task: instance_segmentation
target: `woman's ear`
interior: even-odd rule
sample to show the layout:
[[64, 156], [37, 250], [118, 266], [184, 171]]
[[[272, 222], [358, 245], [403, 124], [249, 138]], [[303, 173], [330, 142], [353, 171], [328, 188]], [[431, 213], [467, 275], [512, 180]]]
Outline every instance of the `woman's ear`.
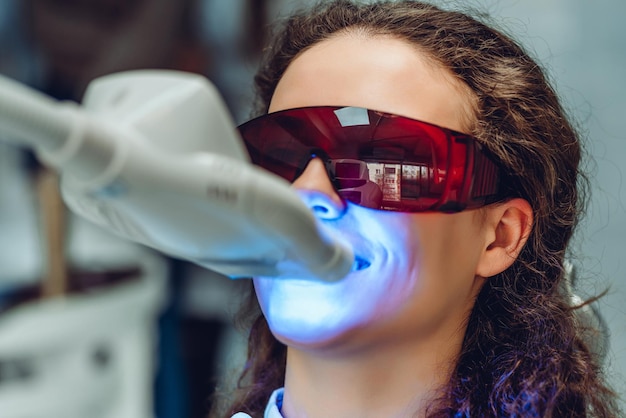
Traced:
[[533, 213], [530, 205], [525, 199], [515, 198], [502, 203], [492, 205], [485, 208], [485, 245], [481, 257], [477, 266], [476, 275], [487, 278], [500, 273], [512, 265], [524, 246], [531, 232], [533, 221]]

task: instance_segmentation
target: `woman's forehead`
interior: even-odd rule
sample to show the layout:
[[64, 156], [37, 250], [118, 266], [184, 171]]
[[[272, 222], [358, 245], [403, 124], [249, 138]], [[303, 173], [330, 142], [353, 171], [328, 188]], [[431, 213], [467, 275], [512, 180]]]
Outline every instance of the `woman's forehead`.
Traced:
[[296, 107], [334, 105], [364, 107], [418, 119], [459, 131], [468, 132], [473, 124], [467, 122], [474, 113], [468, 87], [458, 80], [450, 71], [435, 63], [433, 59], [408, 42], [391, 36], [342, 33], [312, 46], [296, 57], [290, 64], [277, 86], [270, 104], [270, 112]]

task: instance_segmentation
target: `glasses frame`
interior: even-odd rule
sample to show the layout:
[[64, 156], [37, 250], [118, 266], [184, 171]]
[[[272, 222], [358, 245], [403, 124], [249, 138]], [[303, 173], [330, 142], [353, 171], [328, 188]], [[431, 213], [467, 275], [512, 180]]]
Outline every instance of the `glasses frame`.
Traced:
[[[325, 164], [329, 177], [339, 196], [346, 201], [380, 210], [407, 212], [442, 212], [451, 213], [484, 206], [502, 199], [501, 169], [495, 159], [473, 136], [419, 120], [365, 108], [345, 106], [315, 106], [288, 109], [266, 114], [242, 124], [238, 127], [253, 163], [292, 182], [302, 173], [312, 158], [320, 158]], [[399, 192], [385, 196], [384, 189], [381, 204], [357, 201], [358, 180], [369, 180], [363, 176], [363, 167], [357, 170], [360, 174], [356, 177], [337, 175], [338, 164], [364, 162], [368, 170], [378, 164], [385, 170], [393, 166], [401, 172], [393, 174], [400, 179]], [[405, 174], [410, 172], [422, 173], [417, 176]], [[373, 176], [383, 190], [379, 177]]]

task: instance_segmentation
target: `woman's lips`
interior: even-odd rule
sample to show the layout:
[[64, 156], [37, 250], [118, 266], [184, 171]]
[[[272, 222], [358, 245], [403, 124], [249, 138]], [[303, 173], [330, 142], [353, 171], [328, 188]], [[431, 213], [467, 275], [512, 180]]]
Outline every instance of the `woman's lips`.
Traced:
[[351, 272], [356, 272], [364, 270], [370, 267], [378, 257], [377, 254], [384, 250], [376, 245], [360, 236], [352, 236], [345, 234], [341, 234], [346, 240], [347, 244], [352, 248], [354, 255], [354, 261], [352, 267]]

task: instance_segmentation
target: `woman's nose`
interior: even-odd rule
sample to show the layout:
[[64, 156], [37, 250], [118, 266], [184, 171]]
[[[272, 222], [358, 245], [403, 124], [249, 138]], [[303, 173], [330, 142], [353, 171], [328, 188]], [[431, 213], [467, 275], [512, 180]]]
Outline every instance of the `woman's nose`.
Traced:
[[314, 158], [309, 163], [301, 175], [294, 181], [293, 185], [303, 200], [313, 211], [318, 218], [323, 219], [336, 219], [342, 216], [346, 208], [346, 206], [340, 197], [336, 192], [327, 173], [324, 163], [318, 158]]

